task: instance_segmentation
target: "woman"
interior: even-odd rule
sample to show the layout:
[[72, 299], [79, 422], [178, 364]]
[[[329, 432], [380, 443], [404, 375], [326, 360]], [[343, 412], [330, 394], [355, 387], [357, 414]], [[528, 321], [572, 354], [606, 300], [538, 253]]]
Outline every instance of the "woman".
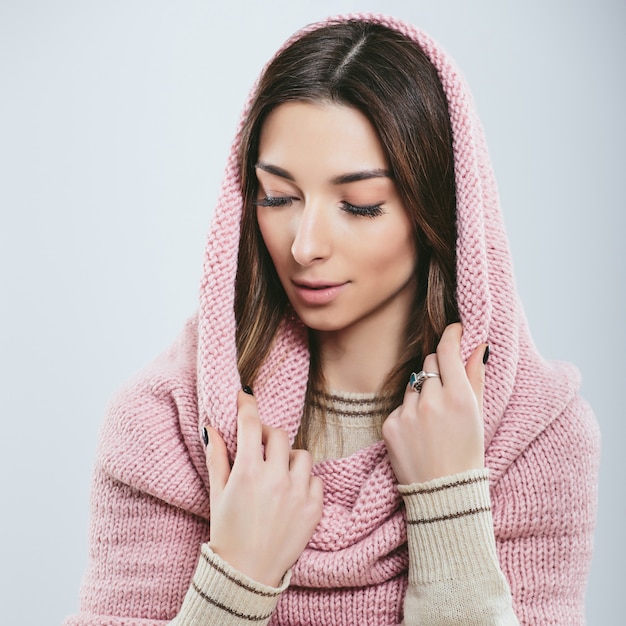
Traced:
[[82, 613], [66, 624], [264, 624], [449, 624], [582, 623], [584, 585], [590, 557], [597, 467], [597, 431], [592, 414], [577, 394], [578, 377], [568, 366], [545, 363], [535, 351], [517, 300], [488, 157], [468, 93], [450, 61], [423, 33], [389, 18], [363, 17], [314, 25], [294, 37], [266, 68], [247, 108], [229, 163], [208, 244], [199, 315], [190, 321], [177, 344], [125, 389], [112, 407], [102, 435], [94, 485], [91, 565], [84, 583]]

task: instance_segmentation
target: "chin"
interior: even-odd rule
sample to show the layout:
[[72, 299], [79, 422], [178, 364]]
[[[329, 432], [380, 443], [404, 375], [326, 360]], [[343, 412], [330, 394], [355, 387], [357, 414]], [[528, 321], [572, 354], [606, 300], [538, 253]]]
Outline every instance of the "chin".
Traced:
[[304, 319], [301, 317], [300, 319], [306, 327], [313, 331], [326, 332], [336, 331], [341, 330], [343, 326], [331, 321], [325, 320], [314, 320]]
[[337, 316], [329, 312], [313, 314], [309, 311], [304, 311], [304, 312], [296, 310], [296, 314], [304, 325], [311, 330], [323, 332], [338, 331], [346, 327], [346, 324], [341, 323], [337, 318]]

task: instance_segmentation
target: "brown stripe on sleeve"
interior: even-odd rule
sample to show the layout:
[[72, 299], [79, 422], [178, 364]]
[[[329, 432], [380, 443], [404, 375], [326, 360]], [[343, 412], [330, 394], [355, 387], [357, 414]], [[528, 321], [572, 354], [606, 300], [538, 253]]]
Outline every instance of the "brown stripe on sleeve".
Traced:
[[482, 507], [468, 510], [433, 518], [414, 520], [407, 520], [407, 524], [418, 525], [428, 524], [451, 520], [492, 511], [490, 506], [485, 507]]
[[216, 563], [211, 561], [204, 552], [200, 553], [209, 566], [214, 569], [226, 578], [238, 586], [257, 595], [267, 597], [275, 597], [281, 595], [281, 591], [264, 591], [247, 584], [243, 581], [239, 580], [231, 575], [224, 569]]
[[481, 482], [488, 481], [488, 476], [481, 476], [479, 477], [473, 477], [434, 487], [423, 487], [417, 486], [409, 491], [402, 490], [402, 495], [407, 496], [419, 494], [429, 494], [434, 493]]
[[261, 622], [269, 619], [273, 613], [273, 611], [266, 615], [260, 616], [250, 615], [239, 612], [216, 601], [203, 592], [199, 586], [192, 580], [192, 585], [197, 594], [205, 601], [222, 610], [232, 615], [241, 619], [253, 622]]

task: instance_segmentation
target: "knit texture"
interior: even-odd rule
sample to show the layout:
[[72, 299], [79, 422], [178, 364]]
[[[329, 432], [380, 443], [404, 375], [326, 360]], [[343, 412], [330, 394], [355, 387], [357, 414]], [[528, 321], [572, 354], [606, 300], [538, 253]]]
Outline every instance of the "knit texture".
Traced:
[[[458, 303], [463, 325], [462, 354], [465, 359], [478, 343], [487, 341], [492, 349], [486, 373], [484, 408], [486, 454], [498, 558], [512, 590], [515, 612], [522, 624], [583, 624], [584, 589], [590, 561], [595, 514], [599, 431], [590, 409], [577, 394], [579, 376], [572, 366], [544, 361], [533, 344], [516, 291], [495, 183], [481, 128], [469, 92], [451, 59], [424, 33], [397, 20], [377, 15], [353, 15], [335, 19], [361, 18], [392, 27], [418, 42], [437, 69], [448, 101], [453, 132], [458, 224], [457, 262]], [[234, 289], [242, 202], [237, 164], [238, 132], [231, 150], [206, 249], [198, 315], [188, 323], [176, 344], [126, 386], [111, 406], [102, 431], [94, 481], [90, 565], [84, 581], [80, 616], [67, 620], [66, 625], [153, 626], [174, 618], [192, 579], [202, 543], [208, 539], [210, 513], [205, 458], [198, 430], [209, 423], [221, 432], [232, 460], [236, 453], [236, 396], [241, 384], [236, 367]], [[383, 442], [378, 442], [350, 456], [316, 464], [314, 471], [324, 482], [324, 515], [302, 556], [292, 570], [290, 586], [281, 596], [270, 624], [388, 625], [400, 622], [408, 567], [405, 513]], [[254, 386], [261, 419], [296, 436], [302, 412], [309, 360], [305, 332], [298, 320], [287, 318]]]
[[307, 433], [308, 448], [315, 462], [349, 456], [381, 439], [384, 420], [394, 407], [390, 409], [384, 406], [375, 393], [329, 393], [316, 391], [313, 395], [313, 410]]

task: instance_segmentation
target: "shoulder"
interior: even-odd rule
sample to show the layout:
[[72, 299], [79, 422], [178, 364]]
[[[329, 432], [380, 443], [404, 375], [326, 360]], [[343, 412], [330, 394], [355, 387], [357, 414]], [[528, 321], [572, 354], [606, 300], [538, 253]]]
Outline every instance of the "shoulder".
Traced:
[[[494, 520], [500, 539], [510, 534], [531, 536], [539, 534], [590, 534], [595, 523], [600, 447], [600, 435], [595, 415], [586, 401], [576, 392], [551, 420], [545, 422], [541, 429], [524, 428], [522, 418], [515, 419], [518, 429], [508, 428], [505, 440], [493, 442], [501, 453], [507, 446], [516, 450], [514, 457], [501, 468], [495, 455], [491, 453], [491, 461], [498, 469], [492, 473], [492, 493], [494, 509]], [[539, 411], [540, 402], [550, 402], [550, 398], [537, 397]]]
[[97, 460], [98, 468], [120, 482], [179, 507], [201, 515], [208, 514], [208, 497], [203, 478], [205, 472], [204, 453], [198, 434], [198, 415], [196, 385], [197, 339], [197, 324], [195, 318], [188, 322], [173, 345], [123, 386], [110, 403], [101, 432]]
[[599, 452], [599, 429], [594, 413], [588, 404], [579, 394], [580, 374], [572, 364], [556, 361], [546, 361], [536, 356], [531, 360], [527, 359], [518, 367], [513, 389], [507, 400], [492, 436], [487, 443], [486, 460], [491, 469], [492, 485], [524, 456], [543, 446], [550, 446], [558, 456], [577, 450], [595, 459]]

